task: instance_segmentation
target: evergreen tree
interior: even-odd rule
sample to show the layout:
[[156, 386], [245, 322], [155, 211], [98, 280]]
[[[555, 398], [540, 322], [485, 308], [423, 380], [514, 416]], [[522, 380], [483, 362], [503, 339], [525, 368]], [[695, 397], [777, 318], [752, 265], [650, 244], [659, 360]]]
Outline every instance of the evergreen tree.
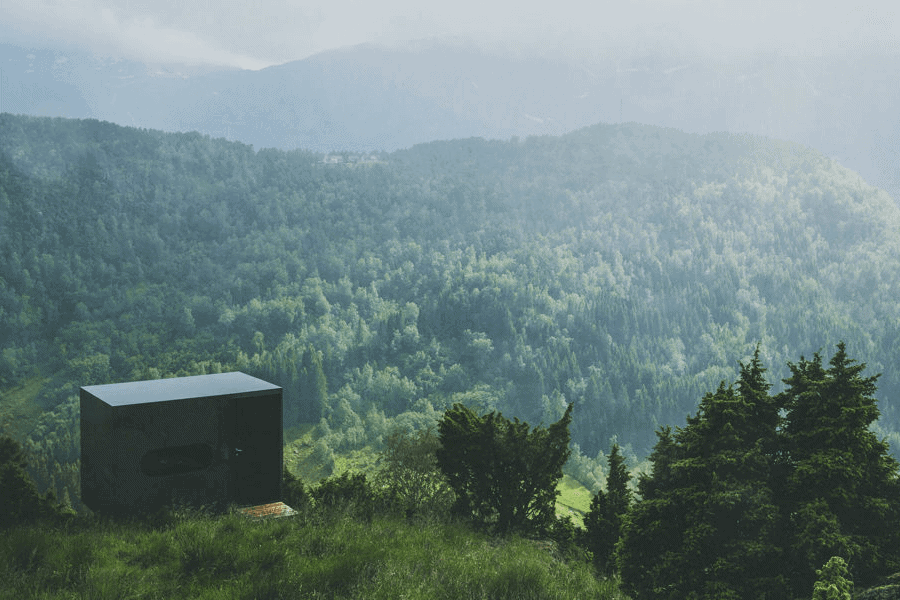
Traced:
[[784, 583], [778, 569], [779, 549], [776, 543], [778, 512], [769, 483], [770, 461], [758, 436], [773, 440], [775, 431], [764, 430], [753, 418], [771, 408], [757, 358], [742, 371], [741, 394], [722, 383], [716, 392], [705, 396], [696, 415], [688, 418], [687, 426], [670, 439], [667, 431], [662, 435], [651, 457], [654, 467], [652, 475], [640, 482], [641, 501], [635, 505], [625, 528], [620, 548], [619, 563], [625, 589], [636, 598], [776, 598], [783, 592]]
[[495, 411], [479, 417], [470, 409], [458, 402], [445, 412], [438, 425], [441, 446], [437, 452], [438, 466], [447, 478], [456, 495], [454, 511], [481, 526], [491, 527], [501, 534], [513, 530], [525, 532], [545, 532], [555, 519], [556, 486], [563, 475], [562, 468], [569, 455], [569, 428], [573, 406], [569, 405], [562, 419], [548, 426], [530, 429], [529, 425], [516, 419], [511, 421]]
[[869, 586], [877, 577], [900, 567], [900, 516], [898, 512], [898, 464], [889, 454], [887, 443], [878, 439], [869, 427], [880, 416], [874, 396], [878, 375], [863, 376], [865, 365], [848, 358], [843, 341], [825, 370], [818, 352], [811, 360], [789, 365], [791, 372], [783, 398], [787, 410], [785, 437], [791, 469], [787, 483], [784, 512], [790, 516], [792, 555], [796, 558], [794, 581], [797, 590], [808, 590], [814, 580], [815, 568], [832, 556], [846, 557], [855, 581]]
[[756, 440], [759, 444], [760, 450], [770, 461], [773, 466], [779, 458], [780, 448], [778, 432], [782, 424], [780, 409], [779, 398], [773, 397], [769, 394], [770, 385], [765, 379], [764, 375], [766, 371], [759, 357], [760, 347], [758, 343], [753, 356], [749, 364], [740, 363], [740, 375], [737, 384], [738, 391], [742, 400], [750, 410], [749, 418], [744, 421], [748, 429], [744, 435], [748, 440]]
[[812, 600], [852, 600], [853, 583], [849, 578], [849, 573], [845, 562], [842, 558], [834, 556], [830, 558], [825, 566], [815, 572], [818, 578], [814, 585]]
[[300, 370], [298, 374], [300, 393], [300, 404], [299, 417], [301, 422], [313, 423], [321, 420], [323, 408], [327, 405], [327, 380], [323, 369], [322, 360], [319, 353], [310, 345], [304, 351]]
[[679, 586], [678, 577], [691, 566], [681, 559], [681, 545], [682, 531], [686, 517], [683, 495], [673, 493], [676, 481], [674, 467], [681, 455], [681, 449], [670, 426], [657, 430], [657, 441], [649, 457], [651, 468], [650, 475], [642, 474], [638, 480], [638, 492], [641, 500], [633, 505], [623, 524], [622, 536], [616, 551], [617, 565], [624, 589], [634, 599], [677, 597]]
[[627, 485], [631, 477], [625, 466], [625, 459], [621, 454], [618, 444], [613, 444], [608, 459], [608, 472], [606, 480], [606, 490], [599, 490], [592, 500], [589, 511], [584, 518], [587, 547], [593, 554], [593, 560], [598, 572], [609, 574], [614, 570], [614, 551], [621, 534], [623, 519], [630, 506], [632, 494]]

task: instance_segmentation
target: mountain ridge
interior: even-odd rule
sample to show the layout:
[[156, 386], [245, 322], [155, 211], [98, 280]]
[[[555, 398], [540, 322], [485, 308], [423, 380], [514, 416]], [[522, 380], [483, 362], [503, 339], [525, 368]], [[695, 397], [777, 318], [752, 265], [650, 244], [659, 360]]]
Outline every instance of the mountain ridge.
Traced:
[[546, 56], [486, 50], [437, 40], [398, 47], [364, 45], [332, 51], [256, 71], [217, 71], [172, 67], [175, 77], [159, 77], [160, 68], [126, 61], [112, 62], [60, 51], [39, 51], [29, 63], [25, 49], [0, 44], [5, 81], [1, 112], [86, 117], [169, 131], [196, 131], [264, 147], [321, 151], [390, 151], [433, 140], [478, 137], [497, 139], [563, 133], [598, 122], [640, 122], [700, 133], [715, 131], [746, 132], [793, 140], [820, 149], [897, 197], [900, 186], [896, 166], [900, 125], [889, 113], [900, 92], [889, 84], [900, 63], [900, 58], [888, 55], [868, 57], [864, 71], [854, 56], [797, 57], [761, 54], [747, 57], [669, 56], [659, 51], [613, 50], [591, 57]]

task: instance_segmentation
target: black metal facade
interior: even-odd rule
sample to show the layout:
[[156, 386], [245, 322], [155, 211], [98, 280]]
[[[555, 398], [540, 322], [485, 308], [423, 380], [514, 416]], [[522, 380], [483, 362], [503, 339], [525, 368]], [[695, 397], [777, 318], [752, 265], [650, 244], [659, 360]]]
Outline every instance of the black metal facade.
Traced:
[[81, 499], [93, 511], [124, 514], [147, 513], [168, 505], [209, 506], [223, 508], [229, 504], [254, 505], [280, 501], [283, 453], [282, 410], [282, 388], [239, 372], [82, 387], [80, 391], [81, 415]]

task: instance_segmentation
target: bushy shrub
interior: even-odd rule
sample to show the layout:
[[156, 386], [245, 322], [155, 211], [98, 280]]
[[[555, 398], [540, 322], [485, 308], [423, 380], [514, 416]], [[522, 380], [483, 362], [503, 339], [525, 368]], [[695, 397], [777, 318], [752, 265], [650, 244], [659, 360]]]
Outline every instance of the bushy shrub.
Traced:
[[397, 429], [388, 436], [381, 457], [384, 466], [377, 476], [375, 486], [382, 491], [387, 509], [410, 517], [415, 515], [432, 517], [448, 515], [454, 500], [454, 494], [446, 478], [437, 466], [436, 452], [440, 445], [439, 439], [433, 429], [427, 428], [412, 434], [402, 429]]
[[345, 472], [340, 475], [327, 478], [310, 491], [316, 508], [324, 514], [331, 516], [338, 514], [348, 514], [370, 522], [374, 513], [376, 502], [375, 493], [363, 473], [352, 474]]
[[480, 416], [464, 405], [454, 404], [444, 415], [438, 424], [440, 446], [436, 453], [438, 466], [447, 478], [456, 496], [452, 512], [478, 525], [502, 534], [515, 531], [527, 534], [544, 533], [554, 522], [558, 482], [563, 476], [562, 468], [569, 455], [569, 425], [571, 421], [573, 405], [569, 405], [561, 419], [554, 424], [532, 428], [517, 418], [511, 421], [496, 411]]
[[326, 440], [327, 439], [321, 438], [315, 442], [312, 455], [313, 460], [327, 473], [332, 473], [335, 465], [335, 456], [333, 451]]
[[285, 467], [283, 471], [282, 492], [283, 501], [289, 506], [297, 511], [304, 511], [310, 506], [311, 502], [310, 497], [304, 486], [302, 481], [296, 477]]
[[570, 515], [561, 516], [556, 518], [549, 529], [549, 536], [555, 544], [560, 554], [564, 556], [570, 556], [577, 555], [586, 556], [586, 553], [577, 546], [577, 540], [583, 536], [583, 532], [580, 528], [576, 527]]

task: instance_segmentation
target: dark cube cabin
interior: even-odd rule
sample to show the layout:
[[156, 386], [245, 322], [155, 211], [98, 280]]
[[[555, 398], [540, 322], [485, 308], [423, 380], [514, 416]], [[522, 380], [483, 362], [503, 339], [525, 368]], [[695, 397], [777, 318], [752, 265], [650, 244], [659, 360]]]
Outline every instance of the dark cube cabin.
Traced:
[[81, 418], [81, 500], [92, 510], [109, 513], [147, 513], [167, 505], [209, 506], [254, 505], [280, 501], [283, 452], [282, 415], [282, 388], [240, 372], [81, 387], [80, 392]]

